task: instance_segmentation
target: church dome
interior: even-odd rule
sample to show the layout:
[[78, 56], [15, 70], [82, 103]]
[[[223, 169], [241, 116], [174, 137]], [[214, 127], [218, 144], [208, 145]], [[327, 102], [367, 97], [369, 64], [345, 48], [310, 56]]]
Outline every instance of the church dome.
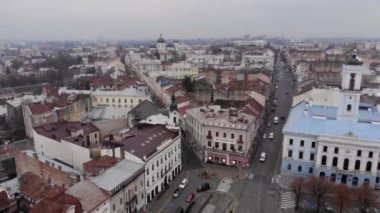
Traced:
[[162, 35], [157, 41], [157, 43], [165, 43], [165, 41], [162, 37]]

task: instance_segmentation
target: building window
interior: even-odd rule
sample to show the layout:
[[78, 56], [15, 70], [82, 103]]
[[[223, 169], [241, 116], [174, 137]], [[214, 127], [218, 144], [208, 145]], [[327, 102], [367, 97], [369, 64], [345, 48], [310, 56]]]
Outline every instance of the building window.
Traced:
[[349, 164], [349, 159], [346, 158], [344, 161], [343, 169], [346, 170], [348, 170]]
[[338, 162], [338, 158], [336, 157], [333, 158], [332, 166], [335, 167], [337, 166]]
[[227, 147], [227, 145], [228, 144], [224, 143], [222, 145], [222, 150], [225, 151], [226, 151]]
[[377, 166], [377, 170], [380, 170], [380, 163], [378, 163]]
[[134, 104], [133, 103], [133, 99], [130, 99], [130, 103]]
[[291, 170], [291, 164], [288, 164], [287, 168], [289, 169], [287, 170]]
[[334, 148], [334, 153], [337, 154], [338, 154], [339, 150], [339, 148], [337, 147]]
[[312, 174], [313, 172], [313, 168], [311, 166], [309, 169], [309, 173]]
[[366, 171], [370, 172], [372, 168], [372, 162], [370, 161], [368, 161], [366, 167]]
[[240, 144], [238, 147], [238, 151], [242, 152], [243, 150], [242, 151], [242, 146]]
[[304, 145], [304, 140], [301, 140], [300, 142], [300, 146], [303, 147]]
[[361, 155], [362, 151], [360, 150], [357, 151], [357, 156], [360, 157], [361, 157]]
[[211, 131], [208, 131], [208, 135], [211, 136]]
[[112, 99], [112, 102], [115, 103], [115, 99]]
[[231, 139], [234, 139], [234, 134], [232, 132], [231, 137]]
[[360, 170], [360, 160], [356, 160], [355, 163], [355, 170]]
[[299, 159], [303, 159], [303, 152], [299, 152]]
[[316, 144], [317, 143], [313, 141], [311, 144], [311, 147], [314, 148], [315, 148]]
[[298, 166], [298, 172], [302, 172], [302, 166]]
[[288, 157], [291, 158], [292, 156], [292, 150], [288, 150]]
[[373, 152], [371, 150], [369, 153], [369, 158], [372, 158], [373, 156]]
[[347, 106], [347, 110], [349, 113], [352, 109], [352, 106], [353, 105], [349, 104]]
[[118, 102], [121, 103], [121, 99], [119, 97]]
[[231, 144], [230, 146], [230, 150], [233, 151], [235, 151], [234, 146], [234, 144]]
[[147, 187], [149, 187], [149, 180], [147, 180]]
[[293, 145], [293, 139], [289, 139], [289, 145]]
[[219, 142], [215, 142], [215, 148], [219, 148]]
[[215, 135], [216, 133], [216, 137], [219, 137], [219, 133], [216, 131]]
[[226, 133], [224, 131], [223, 136], [225, 139], [226, 137]]
[[314, 161], [315, 157], [315, 154], [314, 153], [310, 153], [310, 161]]
[[208, 141], [208, 147], [212, 147], [212, 145], [211, 141]]
[[321, 165], [326, 165], [327, 158], [324, 154], [324, 156], [322, 156], [321, 163]]
[[327, 152], [328, 148], [327, 146], [323, 146], [323, 152]]
[[115, 204], [113, 204], [113, 211], [115, 211]]
[[124, 102], [127, 103], [127, 99], [124, 99]]

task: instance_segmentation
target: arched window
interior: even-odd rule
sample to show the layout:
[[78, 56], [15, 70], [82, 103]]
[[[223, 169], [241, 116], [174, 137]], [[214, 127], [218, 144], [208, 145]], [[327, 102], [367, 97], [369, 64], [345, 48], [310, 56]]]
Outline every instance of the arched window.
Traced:
[[298, 166], [298, 172], [302, 172], [302, 166]]
[[360, 160], [356, 160], [355, 163], [355, 170], [360, 170]]
[[324, 178], [325, 176], [325, 172], [320, 172], [320, 177]]
[[287, 170], [291, 170], [291, 164], [288, 164], [287, 168], [289, 169]]
[[321, 165], [326, 165], [327, 158], [324, 154], [324, 156], [322, 156]]
[[338, 158], [336, 157], [333, 158], [332, 166], [335, 167], [337, 166], [338, 162]]
[[366, 167], [366, 171], [370, 172], [372, 168], [372, 162], [370, 161], [368, 161]]
[[336, 178], [336, 173], [335, 175], [334, 173], [330, 175], [330, 181], [335, 182]]
[[364, 184], [365, 184], [369, 185], [370, 181], [367, 177], [366, 179], [365, 177], [363, 185]]
[[358, 177], [354, 177], [352, 181], [352, 185], [355, 186], [359, 185], [358, 184]]
[[353, 73], [351, 75], [349, 88], [350, 90], [354, 90], [355, 81], [355, 77], [356, 75], [357, 74]]
[[313, 172], [313, 168], [311, 166], [309, 169], [309, 173], [312, 174]]
[[348, 170], [349, 164], [349, 159], [346, 158], [344, 161], [343, 169], [346, 170]]
[[347, 106], [347, 111], [351, 112], [350, 111], [352, 110], [352, 106], [353, 105], [349, 104]]

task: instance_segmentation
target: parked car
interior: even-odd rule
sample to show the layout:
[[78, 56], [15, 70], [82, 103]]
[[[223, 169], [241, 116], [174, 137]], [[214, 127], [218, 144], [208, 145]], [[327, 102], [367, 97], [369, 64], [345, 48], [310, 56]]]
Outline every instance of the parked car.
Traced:
[[181, 192], [181, 191], [178, 187], [173, 193], [173, 197], [176, 198], [178, 198], [180, 196]]
[[281, 120], [285, 120], [286, 116], [284, 115], [282, 115], [281, 118]]
[[179, 184], [179, 188], [182, 189], [183, 189], [187, 186], [189, 182], [188, 179], [184, 178], [186, 179], [183, 179], [181, 183]]
[[267, 127], [271, 127], [271, 122], [268, 122], [267, 125]]
[[175, 212], [176, 213], [184, 213], [184, 209], [182, 207], [178, 207]]
[[268, 138], [272, 140], [274, 139], [274, 133], [272, 132], [271, 131]]
[[[286, 90], [285, 94], [289, 94], [288, 90], [287, 92]], [[290, 82], [290, 79], [289, 80]]]
[[262, 139], [266, 139], [267, 137], [265, 132], [262, 137]]
[[187, 207], [185, 212], [188, 213], [190, 213], [192, 208], [195, 204], [195, 201], [193, 201], [187, 206], [189, 207]]
[[191, 194], [187, 194], [189, 195], [187, 196], [185, 201], [188, 203], [191, 203], [193, 200], [195, 196], [195, 194], [193, 193], [189, 193]]
[[260, 159], [258, 159], [262, 162], [265, 162], [266, 157], [266, 153], [264, 152], [263, 151], [260, 155]]
[[274, 124], [278, 124], [278, 116], [275, 116], [273, 122]]
[[275, 112], [276, 111], [276, 107], [274, 105], [271, 110], [273, 111], [271, 112]]
[[201, 184], [199, 187], [198, 185], [197, 192], [201, 192], [206, 191], [211, 189], [209, 188], [211, 188], [209, 183], [205, 183]]

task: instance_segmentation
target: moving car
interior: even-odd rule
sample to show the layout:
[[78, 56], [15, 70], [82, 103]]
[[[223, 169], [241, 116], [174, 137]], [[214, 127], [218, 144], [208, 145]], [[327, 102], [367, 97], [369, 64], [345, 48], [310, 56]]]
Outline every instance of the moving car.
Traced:
[[272, 140], [274, 139], [274, 133], [272, 132], [271, 131], [268, 138]]
[[181, 191], [178, 187], [173, 193], [173, 197], [176, 198], [178, 198], [180, 196], [181, 192]]
[[187, 196], [185, 201], [188, 203], [191, 203], [193, 200], [195, 196], [195, 194], [193, 193], [189, 193], [191, 194], [187, 194], [189, 195]]
[[183, 189], [187, 186], [189, 182], [188, 179], [184, 178], [186, 179], [183, 179], [181, 183], [179, 185], [179, 189]]
[[289, 94], [288, 90], [287, 92], [286, 90], [285, 94]]
[[275, 112], [276, 111], [276, 107], [274, 105], [272, 108], [272, 112]]
[[278, 116], [275, 116], [273, 122], [274, 124], [278, 124]]
[[281, 120], [285, 120], [286, 116], [284, 115], [282, 115], [281, 118]]
[[266, 153], [264, 152], [263, 151], [260, 155], [260, 159], [258, 159], [262, 162], [265, 162], [266, 157]]
[[266, 133], [264, 133], [262, 137], [262, 139], [266, 139], [267, 135], [266, 137]]
[[197, 191], [198, 193], [201, 192], [205, 191], [210, 190], [210, 184], [208, 183], [205, 183], [201, 184], [199, 187], [198, 185]]

